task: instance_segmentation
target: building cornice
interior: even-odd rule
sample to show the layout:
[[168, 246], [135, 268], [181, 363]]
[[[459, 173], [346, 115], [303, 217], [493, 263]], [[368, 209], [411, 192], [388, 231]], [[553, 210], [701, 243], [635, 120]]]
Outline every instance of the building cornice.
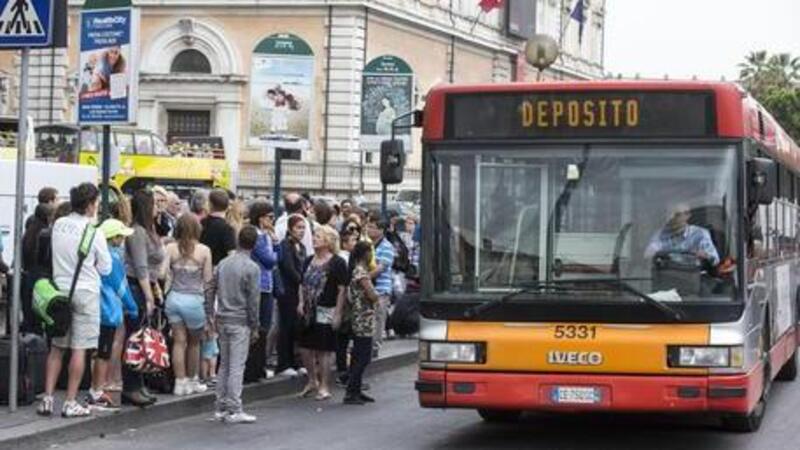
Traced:
[[184, 83], [188, 82], [195, 83], [222, 84], [236, 84], [243, 85], [247, 83], [247, 77], [243, 75], [224, 74], [220, 75], [208, 74], [164, 73], [156, 73], [140, 72], [140, 82]]

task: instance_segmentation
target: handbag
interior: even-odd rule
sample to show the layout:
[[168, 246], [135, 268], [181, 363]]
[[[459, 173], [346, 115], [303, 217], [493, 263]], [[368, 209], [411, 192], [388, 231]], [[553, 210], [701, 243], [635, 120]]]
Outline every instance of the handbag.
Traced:
[[125, 349], [124, 358], [124, 362], [129, 369], [135, 372], [146, 374], [158, 373], [169, 369], [170, 365], [170, 359], [169, 350], [163, 333], [157, 328], [152, 326], [149, 317], [146, 324], [127, 339]]
[[[323, 294], [326, 283], [327, 285], [328, 266], [327, 264], [321, 270], [321, 275], [318, 281], [317, 291], [310, 290], [301, 285], [304, 294], [303, 311], [302, 317], [298, 317], [297, 325], [299, 333], [302, 334], [311, 329], [316, 322], [318, 297]], [[304, 277], [303, 283], [306, 283], [306, 278], [313, 256], [306, 258], [303, 269]]]

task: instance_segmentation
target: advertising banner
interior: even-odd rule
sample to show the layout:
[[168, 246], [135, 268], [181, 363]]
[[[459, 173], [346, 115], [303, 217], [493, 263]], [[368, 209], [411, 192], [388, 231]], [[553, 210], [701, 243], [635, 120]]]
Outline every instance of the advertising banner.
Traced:
[[131, 124], [136, 122], [136, 117], [138, 98], [138, 45], [139, 17], [138, 10], [130, 8], [83, 10], [81, 14], [80, 44], [78, 120], [82, 124]]
[[[404, 60], [387, 54], [374, 59], [365, 67], [362, 82], [361, 131], [361, 143], [360, 147], [362, 151], [379, 151], [381, 141], [391, 139], [392, 122], [399, 116], [410, 112], [413, 107], [414, 82], [413, 73], [409, 65]], [[397, 129], [396, 138], [404, 140], [404, 147], [407, 153], [412, 151], [410, 129]]]
[[309, 45], [303, 39], [291, 34], [275, 34], [261, 41], [254, 51], [252, 62], [251, 81], [249, 145], [260, 146], [265, 144], [288, 149], [307, 150], [309, 146], [309, 135], [314, 87], [314, 55]]

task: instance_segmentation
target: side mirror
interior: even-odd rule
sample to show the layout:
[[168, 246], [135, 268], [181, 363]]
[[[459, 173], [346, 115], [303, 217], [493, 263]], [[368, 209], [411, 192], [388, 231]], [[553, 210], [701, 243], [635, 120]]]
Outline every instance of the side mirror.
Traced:
[[775, 175], [775, 163], [771, 160], [764, 158], [754, 158], [747, 162], [748, 190], [748, 201], [752, 204], [769, 205], [777, 195], [777, 181]]
[[386, 140], [381, 143], [380, 170], [380, 178], [382, 184], [399, 184], [403, 182], [404, 169], [405, 163], [405, 154], [402, 140], [397, 139], [393, 140]]

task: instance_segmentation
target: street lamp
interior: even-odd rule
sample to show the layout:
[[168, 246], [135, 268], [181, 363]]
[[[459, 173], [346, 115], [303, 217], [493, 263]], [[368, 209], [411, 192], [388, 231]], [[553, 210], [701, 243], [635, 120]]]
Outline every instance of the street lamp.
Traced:
[[529, 63], [538, 69], [537, 81], [541, 81], [542, 72], [553, 64], [559, 56], [560, 50], [558, 44], [553, 38], [548, 35], [542, 34], [536, 34], [528, 40], [525, 51], [526, 59]]

